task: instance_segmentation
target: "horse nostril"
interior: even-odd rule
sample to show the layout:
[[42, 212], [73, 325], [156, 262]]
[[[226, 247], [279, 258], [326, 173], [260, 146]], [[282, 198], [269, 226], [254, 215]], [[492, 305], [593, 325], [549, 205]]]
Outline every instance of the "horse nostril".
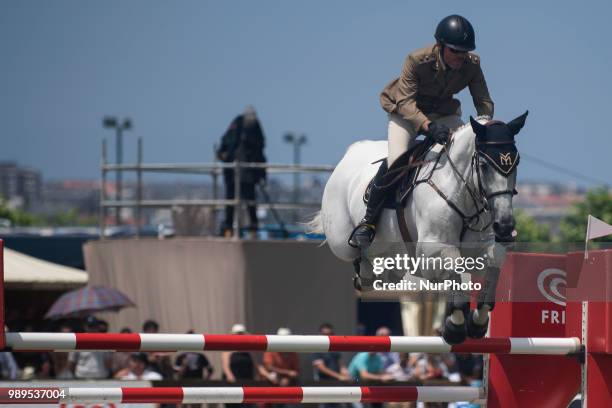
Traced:
[[513, 232], [515, 227], [515, 223], [514, 219], [510, 219], [510, 220], [499, 222], [494, 222], [493, 224], [493, 228], [496, 233], [500, 235], [505, 236], [509, 235]]

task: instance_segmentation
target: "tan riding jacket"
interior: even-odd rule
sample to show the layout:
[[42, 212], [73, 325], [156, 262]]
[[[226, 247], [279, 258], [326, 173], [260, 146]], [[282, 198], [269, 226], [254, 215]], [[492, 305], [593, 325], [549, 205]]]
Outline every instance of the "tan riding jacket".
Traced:
[[417, 50], [407, 56], [400, 76], [389, 83], [380, 94], [380, 102], [384, 110], [389, 113], [397, 113], [410, 122], [418, 132], [423, 124], [427, 119], [427, 115], [433, 113], [443, 115], [451, 115], [456, 113], [460, 106], [460, 101], [452, 97], [468, 86], [478, 115], [487, 115], [493, 118], [494, 104], [490, 96], [484, 76], [480, 66], [480, 57], [473, 53], [469, 53], [464, 63], [460, 69], [456, 70], [449, 69], [441, 60], [440, 49], [437, 44]]

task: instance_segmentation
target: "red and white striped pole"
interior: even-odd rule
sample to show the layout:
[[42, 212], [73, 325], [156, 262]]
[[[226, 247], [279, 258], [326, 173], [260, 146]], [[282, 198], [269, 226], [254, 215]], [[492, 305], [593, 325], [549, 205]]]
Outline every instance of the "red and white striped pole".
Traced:
[[470, 340], [452, 347], [440, 337], [366, 336], [299, 336], [210, 334], [166, 334], [108, 333], [6, 333], [7, 346], [14, 351], [26, 351], [41, 350], [58, 351], [81, 350], [142, 351], [201, 351], [205, 350], [218, 351], [274, 351], [297, 352], [358, 351], [385, 351], [436, 353], [484, 353], [507, 354], [538, 354], [561, 355], [574, 353], [580, 351], [580, 342], [578, 338], [517, 337], [486, 338], [478, 340]]
[[275, 335], [240, 335], [194, 334], [83, 333], [24, 333], [6, 333], [7, 346], [14, 351], [41, 351], [101, 350], [124, 351], [266, 351], [291, 352], [368, 351], [389, 352], [462, 353], [528, 354], [541, 355], [564, 355], [574, 353], [580, 350], [580, 342], [578, 338], [487, 338], [476, 340], [468, 340], [462, 344], [451, 346], [440, 337], [369, 336]]
[[0, 388], [0, 403], [52, 404], [57, 403], [97, 403], [106, 402], [127, 404], [132, 403], [166, 403], [171, 404], [188, 403], [342, 403], [361, 402], [365, 403], [382, 402], [410, 402], [414, 401], [431, 402], [452, 402], [456, 401], [475, 402], [481, 399], [480, 388], [476, 387], [444, 386], [439, 387], [403, 386], [348, 386], [346, 387], [174, 387], [144, 388], [119, 387], [113, 388], [79, 388], [75, 387], [59, 388]]

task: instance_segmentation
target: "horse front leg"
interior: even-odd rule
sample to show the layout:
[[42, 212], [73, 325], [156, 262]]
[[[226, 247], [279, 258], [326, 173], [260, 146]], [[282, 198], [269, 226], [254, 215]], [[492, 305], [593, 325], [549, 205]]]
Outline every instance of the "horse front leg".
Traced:
[[495, 306], [495, 300], [496, 290], [500, 273], [500, 267], [488, 266], [486, 274], [484, 284], [477, 297], [477, 305], [476, 309], [470, 311], [467, 322], [467, 333], [470, 338], [483, 338], [486, 334], [488, 330], [490, 312], [492, 312]]
[[[445, 315], [442, 336], [447, 343], [452, 344], [459, 344], [466, 340], [467, 334], [466, 320], [470, 311], [469, 305], [470, 301], [469, 293], [460, 289], [462, 281], [462, 274], [458, 273], [452, 269], [446, 269], [444, 267], [433, 270], [422, 270], [423, 277], [431, 281], [446, 285], [450, 285], [450, 290], [445, 293], [446, 298]], [[441, 250], [439, 244], [428, 244], [423, 246], [431, 250], [422, 252], [428, 252], [427, 257], [441, 258], [442, 265], [446, 265], [450, 260], [454, 266], [461, 255], [459, 248], [451, 245], [445, 245]]]
[[446, 317], [444, 323], [443, 337], [446, 342], [452, 345], [462, 343], [466, 338], [468, 334], [468, 328], [466, 324], [468, 316], [470, 316], [470, 297], [468, 292], [459, 289], [455, 289], [455, 286], [459, 286], [462, 282], [461, 275], [453, 271], [451, 275], [446, 279], [452, 282], [453, 286], [448, 295], [446, 303]]
[[467, 322], [468, 337], [472, 338], [483, 338], [488, 331], [489, 317], [495, 306], [496, 294], [497, 287], [502, 265], [506, 256], [506, 248], [502, 245], [498, 244], [494, 244], [486, 250], [489, 263], [486, 269], [483, 286], [477, 296], [477, 306], [475, 310], [470, 311]]

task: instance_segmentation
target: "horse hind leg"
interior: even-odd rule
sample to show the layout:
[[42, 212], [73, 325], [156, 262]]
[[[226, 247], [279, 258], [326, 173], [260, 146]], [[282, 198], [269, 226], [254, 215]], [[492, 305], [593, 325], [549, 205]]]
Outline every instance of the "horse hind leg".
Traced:
[[321, 214], [321, 222], [326, 238], [326, 242], [334, 254], [339, 258], [345, 261], [351, 262], [360, 257], [360, 250], [353, 248], [348, 244], [348, 238], [354, 227], [351, 220], [348, 208], [338, 197], [342, 196], [341, 191], [337, 191], [332, 194], [325, 194]]

